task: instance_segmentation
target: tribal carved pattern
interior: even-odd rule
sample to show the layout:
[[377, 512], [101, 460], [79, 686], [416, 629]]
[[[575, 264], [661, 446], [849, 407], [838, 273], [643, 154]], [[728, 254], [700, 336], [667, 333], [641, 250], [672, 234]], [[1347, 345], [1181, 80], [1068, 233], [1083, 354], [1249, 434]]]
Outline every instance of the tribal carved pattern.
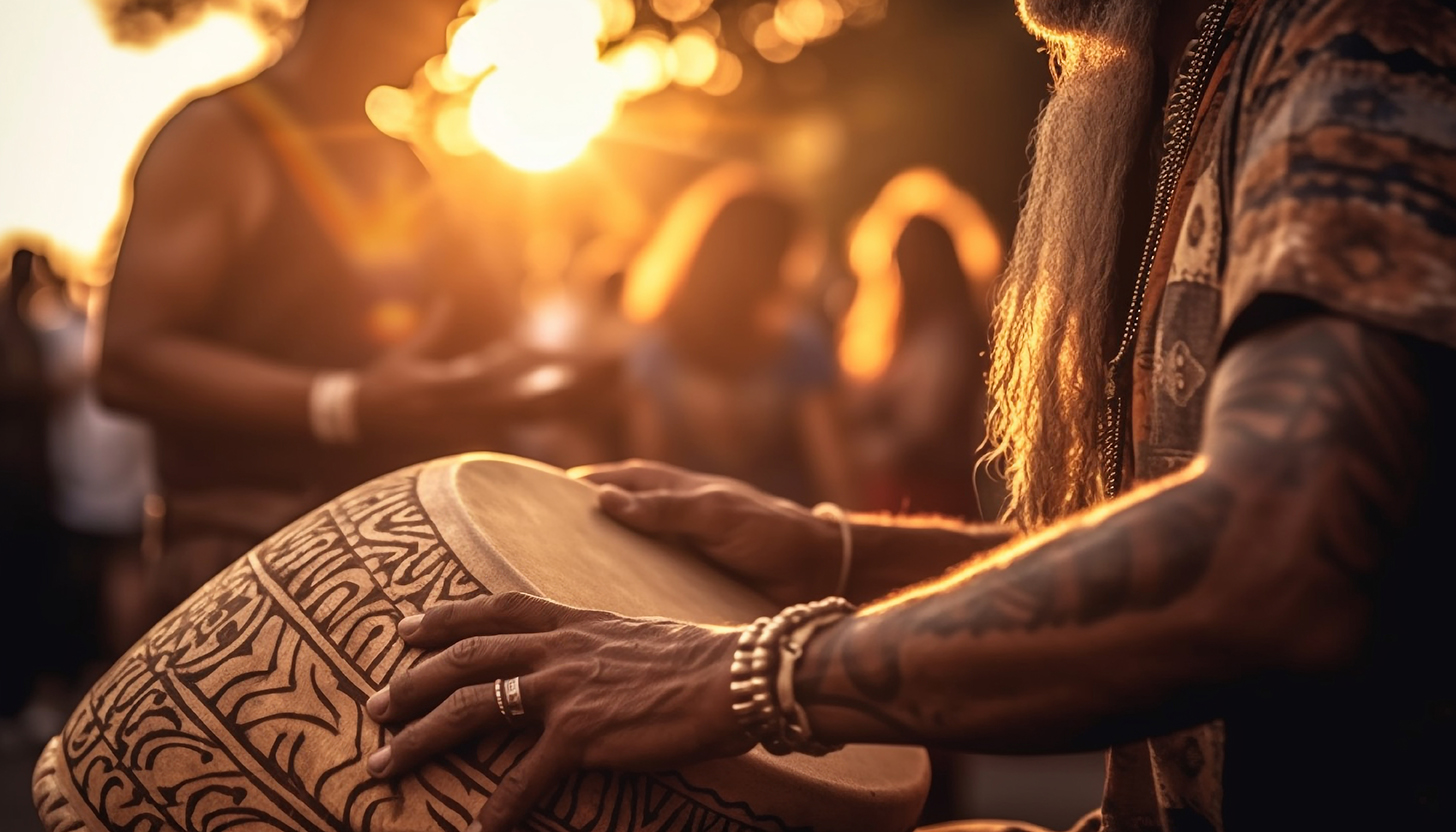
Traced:
[[[364, 771], [364, 758], [380, 745], [384, 732], [362, 712], [365, 699], [421, 653], [406, 649], [395, 633], [396, 621], [436, 604], [487, 593], [445, 544], [416, 493], [419, 469], [408, 469], [354, 491], [297, 521], [224, 571], [158, 625], [98, 682], [38, 765], [35, 786], [37, 809], [51, 832], [82, 828], [99, 819], [102, 828], [138, 832], [252, 830], [399, 832], [431, 829], [462, 830], [531, 742], [522, 734], [491, 737], [396, 781], [376, 781]], [[563, 832], [622, 830], [783, 832], [785, 825], [688, 783], [678, 776], [583, 772], [563, 783], [534, 813], [527, 828]]]

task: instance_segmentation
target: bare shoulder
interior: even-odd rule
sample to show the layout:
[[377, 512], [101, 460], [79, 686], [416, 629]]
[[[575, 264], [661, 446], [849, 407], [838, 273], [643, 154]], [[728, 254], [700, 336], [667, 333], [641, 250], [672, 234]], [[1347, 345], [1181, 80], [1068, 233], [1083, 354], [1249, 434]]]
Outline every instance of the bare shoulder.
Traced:
[[162, 126], [141, 159], [136, 175], [137, 209], [193, 211], [206, 202], [238, 212], [240, 217], [257, 215], [267, 201], [270, 180], [268, 160], [251, 124], [225, 91], [189, 102]]

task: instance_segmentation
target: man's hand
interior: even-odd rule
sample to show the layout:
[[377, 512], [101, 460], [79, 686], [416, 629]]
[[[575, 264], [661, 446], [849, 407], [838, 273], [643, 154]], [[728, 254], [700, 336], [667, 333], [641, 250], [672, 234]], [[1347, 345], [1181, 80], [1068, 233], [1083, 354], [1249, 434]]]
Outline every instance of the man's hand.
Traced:
[[400, 621], [399, 634], [412, 647], [443, 650], [401, 674], [366, 703], [370, 716], [384, 724], [404, 725], [388, 744], [368, 758], [368, 771], [380, 778], [408, 772], [462, 742], [508, 725], [495, 696], [495, 680], [519, 676], [524, 723], [540, 727], [535, 746], [504, 776], [476, 822], [486, 832], [504, 832], [515, 827], [550, 788], [578, 769], [657, 770], [711, 758], [733, 756], [746, 752], [752, 744], [737, 727], [730, 705], [730, 664], [737, 637], [735, 631], [661, 619], [624, 618], [611, 613], [570, 608], [520, 592], [441, 606]]
[[598, 501], [603, 512], [628, 527], [649, 535], [678, 537], [774, 601], [786, 605], [819, 598], [835, 592], [840, 568], [841, 544], [839, 524], [813, 516], [806, 507], [767, 494], [737, 480], [691, 472], [662, 463], [642, 461], [575, 468], [572, 475], [604, 486]]

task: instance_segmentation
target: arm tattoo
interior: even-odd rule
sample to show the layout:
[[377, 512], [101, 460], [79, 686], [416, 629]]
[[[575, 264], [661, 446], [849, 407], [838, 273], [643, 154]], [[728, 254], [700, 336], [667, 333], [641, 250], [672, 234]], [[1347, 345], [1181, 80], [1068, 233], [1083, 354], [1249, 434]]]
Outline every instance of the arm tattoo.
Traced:
[[[1098, 685], [1111, 673], [1094, 673], [1085, 681], [1067, 677], [1088, 666], [1066, 661], [1068, 639], [1086, 638], [1087, 661], [1120, 669], [1141, 691], [1176, 691], [1234, 680], [1242, 671], [1233, 657], [1194, 673], [1188, 660], [1162, 661], [1152, 651], [1179, 649], [1164, 634], [1176, 626], [1178, 601], [1249, 591], [1247, 575], [1334, 583], [1352, 619], [1361, 621], [1380, 556], [1397, 541], [1417, 497], [1429, 427], [1427, 400], [1410, 343], [1337, 317], [1313, 316], [1267, 330], [1240, 343], [1219, 367], [1210, 396], [1202, 457], [1186, 470], [872, 607], [817, 639], [799, 671], [800, 698], [808, 705], [847, 709], [909, 740], [952, 740], [977, 736], [976, 696], [992, 663], [977, 660], [1006, 655], [1012, 638], [1020, 671], [1007, 670], [993, 688], [998, 704], [1030, 685]], [[1119, 697], [1088, 689], [1087, 708], [1113, 708]], [[1307, 630], [1272, 621], [1266, 639]], [[1035, 667], [1043, 648], [1048, 665]]]
[[1380, 554], [1398, 533], [1414, 503], [1427, 442], [1427, 402], [1412, 350], [1395, 337], [1340, 321], [1321, 319], [1299, 326], [1298, 337], [1286, 337], [1271, 345], [1230, 355], [1228, 373], [1216, 378], [1213, 394], [1219, 405], [1212, 415], [1207, 450], [1213, 460], [1229, 459], [1231, 469], [1258, 482], [1272, 496], [1309, 511], [1310, 547], [1329, 564], [1345, 572], [1356, 584], [1368, 585]]

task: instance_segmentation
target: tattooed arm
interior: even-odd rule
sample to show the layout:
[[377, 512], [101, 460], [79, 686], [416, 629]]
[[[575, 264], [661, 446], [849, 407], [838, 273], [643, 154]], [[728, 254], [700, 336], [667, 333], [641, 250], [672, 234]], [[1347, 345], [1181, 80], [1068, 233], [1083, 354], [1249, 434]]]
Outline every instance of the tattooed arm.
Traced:
[[815, 638], [797, 671], [796, 686], [817, 731], [829, 740], [922, 742], [988, 751], [1028, 752], [1098, 746], [1157, 733], [1213, 716], [1232, 685], [1267, 672], [1319, 672], [1340, 668], [1359, 651], [1370, 610], [1368, 589], [1385, 549], [1414, 504], [1431, 422], [1410, 343], [1346, 320], [1316, 314], [1263, 331], [1240, 342], [1218, 367], [1211, 392], [1202, 455], [1190, 469], [865, 610]]

